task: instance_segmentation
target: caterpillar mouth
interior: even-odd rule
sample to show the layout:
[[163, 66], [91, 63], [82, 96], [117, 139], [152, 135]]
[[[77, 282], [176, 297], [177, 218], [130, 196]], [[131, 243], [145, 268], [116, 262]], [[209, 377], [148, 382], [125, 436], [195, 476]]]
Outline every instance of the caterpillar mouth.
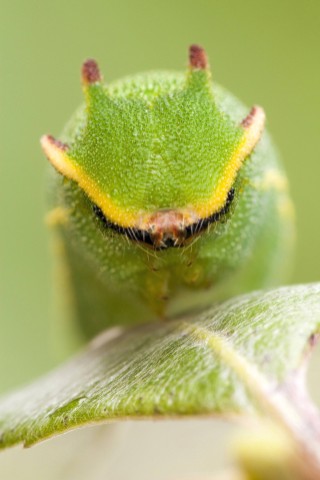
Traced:
[[222, 209], [207, 217], [200, 219], [196, 219], [192, 214], [173, 209], [166, 209], [160, 210], [148, 217], [147, 221], [143, 222], [141, 227], [123, 227], [116, 224], [107, 219], [100, 208], [96, 205], [92, 206], [96, 215], [105, 227], [125, 236], [133, 241], [146, 244], [151, 246], [157, 250], [172, 248], [180, 248], [186, 245], [188, 240], [206, 230], [210, 225], [219, 221], [229, 212], [230, 207], [235, 195], [234, 188], [231, 188], [228, 194], [226, 202]]

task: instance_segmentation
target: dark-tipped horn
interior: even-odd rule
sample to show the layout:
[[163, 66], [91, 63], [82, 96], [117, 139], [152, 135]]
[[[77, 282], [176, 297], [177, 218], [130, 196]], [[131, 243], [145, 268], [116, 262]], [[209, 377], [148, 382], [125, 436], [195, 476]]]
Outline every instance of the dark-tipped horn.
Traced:
[[74, 178], [73, 172], [73, 168], [68, 161], [68, 152], [69, 146], [56, 139], [50, 135], [43, 135], [40, 141], [42, 148], [45, 154], [52, 165], [61, 173], [66, 176], [70, 178]]
[[51, 144], [52, 147], [62, 151], [67, 151], [69, 147], [68, 145], [56, 139], [51, 135], [43, 135], [40, 140], [41, 145], [45, 153], [47, 153], [48, 148]]
[[242, 153], [244, 157], [250, 154], [260, 139], [262, 135], [264, 129], [265, 123], [265, 113], [262, 107], [257, 106], [253, 106], [250, 111], [248, 115], [242, 120], [241, 125], [245, 133], [245, 141], [242, 147]]
[[189, 64], [192, 69], [199, 69], [203, 70], [208, 68], [208, 63], [207, 56], [205, 51], [201, 46], [194, 44], [189, 47]]
[[248, 115], [242, 120], [241, 125], [243, 128], [248, 129], [255, 123], [259, 123], [263, 128], [263, 126], [265, 119], [265, 115], [264, 110], [260, 107], [256, 105], [251, 108], [251, 109]]
[[102, 78], [97, 62], [93, 59], [88, 59], [83, 63], [81, 73], [83, 85], [89, 85], [101, 82]]

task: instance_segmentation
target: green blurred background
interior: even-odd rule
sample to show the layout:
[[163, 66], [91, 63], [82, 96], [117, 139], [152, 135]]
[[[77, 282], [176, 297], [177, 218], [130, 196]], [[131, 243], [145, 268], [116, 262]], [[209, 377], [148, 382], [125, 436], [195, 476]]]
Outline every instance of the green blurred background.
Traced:
[[[178, 0], [174, 1], [112, 0], [68, 1], [0, 0], [0, 112], [1, 159], [0, 172], [1, 243], [0, 254], [0, 391], [4, 391], [48, 370], [68, 354], [63, 339], [56, 336], [56, 325], [61, 321], [52, 290], [52, 258], [49, 246], [49, 235], [44, 224], [45, 206], [45, 175], [47, 163], [39, 148], [39, 137], [48, 131], [56, 136], [82, 99], [79, 76], [81, 62], [89, 55], [97, 58], [107, 81], [132, 73], [152, 69], [184, 69], [187, 63], [187, 48], [190, 43], [198, 42], [207, 48], [215, 79], [233, 92], [249, 106], [255, 103], [263, 105], [267, 113], [268, 125], [281, 152], [290, 179], [292, 195], [296, 205], [298, 238], [296, 261], [292, 282], [307, 282], [320, 280], [320, 234], [318, 188], [320, 169], [319, 117], [320, 77], [319, 49], [320, 45], [320, 0], [270, 0], [266, 1], [248, 0]], [[180, 438], [189, 436], [180, 428]]]
[[[320, 0], [244, 0], [169, 0], [110, 0], [70, 1], [0, 0], [0, 204], [1, 214], [0, 281], [0, 391], [4, 391], [47, 371], [69, 354], [58, 326], [63, 321], [53, 293], [53, 257], [49, 247], [49, 235], [44, 224], [46, 161], [39, 148], [39, 138], [44, 132], [57, 135], [82, 99], [79, 77], [81, 63], [88, 55], [98, 59], [106, 80], [149, 69], [184, 69], [187, 63], [187, 46], [194, 41], [205, 46], [210, 58], [214, 79], [229, 89], [249, 106], [255, 103], [263, 105], [267, 113], [269, 128], [281, 152], [290, 179], [292, 195], [296, 206], [298, 235], [296, 262], [291, 282], [308, 282], [320, 280], [320, 233], [318, 187], [320, 168], [319, 120], [320, 90]], [[109, 476], [113, 480], [131, 478], [147, 479], [172, 478], [169, 473], [212, 468], [211, 452], [215, 451], [215, 466], [225, 458], [221, 449], [228, 428], [215, 422], [137, 424], [124, 435], [129, 425], [122, 425], [117, 435], [126, 438], [112, 462], [116, 465]], [[106, 451], [113, 455], [115, 437], [104, 439], [104, 430], [87, 430], [54, 440], [29, 451], [11, 450], [1, 455], [0, 476], [7, 479], [62, 478], [71, 478], [70, 469], [77, 457], [77, 469], [72, 478], [107, 478]], [[318, 383], [318, 372], [314, 370], [313, 384]]]

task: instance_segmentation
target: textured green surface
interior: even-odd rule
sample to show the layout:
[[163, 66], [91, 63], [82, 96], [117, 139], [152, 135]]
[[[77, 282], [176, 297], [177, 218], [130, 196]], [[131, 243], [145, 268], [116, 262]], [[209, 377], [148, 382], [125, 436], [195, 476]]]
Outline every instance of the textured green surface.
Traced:
[[155, 417], [198, 414], [223, 414], [251, 413], [261, 410], [270, 411], [270, 405], [274, 405], [273, 397], [281, 398], [281, 386], [293, 372], [297, 374], [304, 356], [308, 350], [309, 337], [320, 328], [320, 284], [305, 286], [289, 287], [267, 292], [258, 292], [234, 299], [213, 308], [194, 318], [182, 318], [174, 322], [144, 326], [125, 332], [112, 330], [97, 338], [88, 349], [73, 360], [28, 387], [1, 399], [0, 408], [1, 446], [5, 447], [20, 442], [29, 445], [44, 438], [82, 424], [117, 418]]
[[69, 156], [84, 169], [88, 177], [93, 178], [105, 195], [109, 196], [112, 202], [122, 208], [124, 212], [134, 212], [137, 216], [142, 212], [152, 212], [161, 208], [191, 207], [207, 201], [214, 193], [219, 179], [223, 178], [231, 156], [244, 133], [243, 129], [220, 111], [213, 96], [211, 82], [207, 71], [196, 71], [183, 75], [165, 74], [141, 75], [129, 80], [120, 82], [112, 88], [98, 84], [88, 87], [88, 114], [84, 124], [78, 123], [73, 133]]
[[[85, 334], [91, 336], [111, 325], [144, 322], [173, 315], [210, 304], [216, 300], [254, 289], [273, 286], [284, 283], [291, 260], [294, 235], [292, 209], [285, 173], [269, 135], [266, 131], [250, 156], [246, 158], [234, 182], [235, 196], [229, 212], [183, 247], [155, 251], [143, 244], [132, 241], [104, 226], [93, 212], [93, 205], [86, 193], [73, 182], [54, 172], [51, 187], [51, 203], [53, 207], [62, 207], [69, 217], [59, 228], [63, 236], [72, 285], [71, 289], [75, 316]], [[238, 134], [239, 124], [249, 111], [238, 99], [217, 84], [202, 85], [200, 91], [186, 87], [186, 74], [157, 72], [129, 77], [109, 85], [106, 93], [99, 84], [92, 87], [88, 119], [83, 108], [76, 113], [61, 138], [71, 145], [70, 157], [76, 156], [83, 165], [101, 176], [101, 188], [116, 189], [118, 198], [136, 210], [145, 202], [145, 209], [168, 207], [192, 206], [201, 193], [206, 196], [224, 172], [227, 151], [235, 147], [231, 137]], [[155, 159], [152, 141], [157, 138], [159, 152]], [[151, 98], [154, 103], [151, 108], [148, 102]], [[193, 75], [205, 73], [197, 71]]]

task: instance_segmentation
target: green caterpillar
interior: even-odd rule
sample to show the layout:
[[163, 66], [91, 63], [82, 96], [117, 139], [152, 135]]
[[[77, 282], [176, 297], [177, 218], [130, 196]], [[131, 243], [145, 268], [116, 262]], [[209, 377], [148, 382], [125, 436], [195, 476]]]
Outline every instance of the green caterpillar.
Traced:
[[61, 234], [72, 287], [75, 314], [85, 334], [90, 337], [109, 325], [144, 322], [167, 318], [201, 308], [215, 301], [249, 290], [281, 283], [285, 278], [290, 262], [293, 240], [293, 210], [288, 191], [287, 180], [269, 136], [264, 129], [265, 117], [263, 109], [255, 105], [249, 112], [237, 99], [211, 81], [211, 75], [205, 51], [195, 44], [189, 48], [189, 67], [186, 74], [161, 72], [133, 76], [105, 86], [95, 60], [87, 60], [82, 66], [82, 82], [86, 103], [76, 113], [58, 141], [46, 134], [41, 140], [43, 150], [53, 166], [50, 187], [53, 209], [49, 217]]

